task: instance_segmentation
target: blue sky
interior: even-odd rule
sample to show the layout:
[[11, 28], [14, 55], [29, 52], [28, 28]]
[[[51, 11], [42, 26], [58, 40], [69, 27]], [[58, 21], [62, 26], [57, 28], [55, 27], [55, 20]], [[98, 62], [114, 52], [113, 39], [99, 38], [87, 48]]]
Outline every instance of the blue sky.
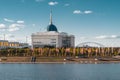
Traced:
[[45, 30], [49, 23], [49, 16], [50, 10], [52, 7], [53, 17], [53, 24], [57, 26], [58, 30], [61, 32], [66, 32], [70, 34], [74, 34], [75, 36], [75, 41], [76, 45], [83, 42], [97, 42], [102, 44], [106, 46], [120, 46], [120, 20], [120, 5], [119, 7], [120, 0], [0, 0], [0, 39], [3, 39], [3, 34], [6, 34], [6, 39], [10, 40], [11, 41], [16, 41], [25, 42], [26, 40], [26, 35], [28, 38], [28, 42], [31, 43], [31, 39], [30, 37], [32, 33], [41, 31], [45, 31]]

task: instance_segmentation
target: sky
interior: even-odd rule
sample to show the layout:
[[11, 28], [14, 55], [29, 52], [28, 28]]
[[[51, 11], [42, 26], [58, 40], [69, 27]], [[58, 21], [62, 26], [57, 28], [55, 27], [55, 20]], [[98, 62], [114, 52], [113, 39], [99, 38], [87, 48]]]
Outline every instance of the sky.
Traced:
[[26, 41], [31, 44], [31, 35], [32, 33], [45, 31], [47, 27], [49, 24], [49, 18], [50, 10], [52, 9], [53, 20], [53, 24], [57, 27], [59, 32], [67, 32], [67, 33], [75, 35], [75, 45], [86, 42], [95, 42], [105, 45], [103, 46], [120, 47], [120, 4], [119, 6], [120, 0], [0, 0], [0, 40], [3, 40], [4, 38], [4, 33], [5, 35], [5, 39], [11, 41], [13, 41], [26, 42]]

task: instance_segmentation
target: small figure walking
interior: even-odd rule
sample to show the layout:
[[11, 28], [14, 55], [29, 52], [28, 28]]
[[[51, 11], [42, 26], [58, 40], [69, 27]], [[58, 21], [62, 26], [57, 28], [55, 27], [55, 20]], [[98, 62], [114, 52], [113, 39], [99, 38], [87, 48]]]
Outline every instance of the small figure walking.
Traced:
[[31, 60], [32, 63], [34, 58], [34, 57], [32, 55]]
[[32, 56], [31, 58], [31, 62], [36, 62], [36, 56]]
[[36, 62], [36, 57], [34, 56], [33, 62]]

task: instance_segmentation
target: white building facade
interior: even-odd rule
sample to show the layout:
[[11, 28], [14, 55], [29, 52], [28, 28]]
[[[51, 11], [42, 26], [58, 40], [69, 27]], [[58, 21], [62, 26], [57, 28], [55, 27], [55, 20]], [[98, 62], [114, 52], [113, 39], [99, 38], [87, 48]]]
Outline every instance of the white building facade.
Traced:
[[52, 14], [50, 14], [50, 23], [47, 28], [47, 31], [45, 32], [41, 32], [33, 33], [31, 36], [32, 40], [32, 44], [33, 48], [36, 48], [43, 47], [41, 48], [46, 47], [59, 47], [57, 48], [66, 47], [74, 47], [75, 43], [74, 45], [74, 39], [75, 39], [74, 35], [70, 35], [64, 32], [58, 32], [57, 28], [54, 24], [53, 26], [52, 19]]
[[33, 33], [32, 36], [32, 42], [33, 48], [38, 47], [74, 47], [74, 35], [69, 35], [66, 33], [61, 33], [53, 31], [49, 31], [51, 32], [43, 32]]

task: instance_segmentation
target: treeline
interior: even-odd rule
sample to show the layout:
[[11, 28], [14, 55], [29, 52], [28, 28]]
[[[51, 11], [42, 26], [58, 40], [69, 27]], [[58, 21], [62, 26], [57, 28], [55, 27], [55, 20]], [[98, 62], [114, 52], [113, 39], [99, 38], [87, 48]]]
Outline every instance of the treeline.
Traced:
[[111, 47], [95, 48], [97, 47], [91, 48], [86, 48], [80, 47], [82, 48], [36, 48], [32, 49], [28, 48], [14, 48], [4, 49], [0, 49], [0, 57], [3, 56], [9, 57], [10, 56], [21, 56], [26, 57], [31, 56], [46, 57], [66, 57], [68, 56], [73, 57], [77, 57], [75, 56], [80, 57], [84, 57], [82, 58], [89, 57], [87, 58], [92, 57], [109, 57], [113, 56], [120, 55], [120, 48], [114, 47], [115, 48]]

